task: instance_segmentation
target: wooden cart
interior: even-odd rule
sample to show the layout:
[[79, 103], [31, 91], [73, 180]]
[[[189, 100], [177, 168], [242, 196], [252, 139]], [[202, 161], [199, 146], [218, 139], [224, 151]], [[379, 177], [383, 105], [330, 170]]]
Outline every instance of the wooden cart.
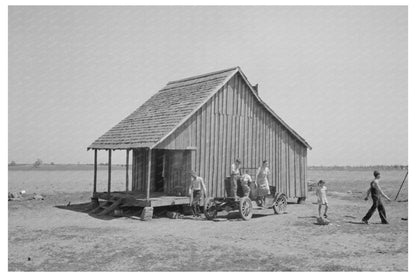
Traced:
[[[250, 183], [251, 192], [249, 196], [244, 196], [243, 190], [241, 186], [241, 180], [238, 181], [237, 197], [217, 197], [207, 199], [204, 209], [204, 214], [209, 221], [217, 217], [217, 213], [224, 210], [228, 212], [237, 210], [243, 220], [248, 220], [252, 217], [254, 210], [273, 209], [276, 215], [285, 211], [287, 206], [287, 198], [285, 194], [277, 192], [275, 186], [270, 186], [270, 195], [267, 195], [264, 203], [263, 197], [259, 196], [254, 182]], [[230, 196], [230, 178], [225, 179], [226, 195]]]

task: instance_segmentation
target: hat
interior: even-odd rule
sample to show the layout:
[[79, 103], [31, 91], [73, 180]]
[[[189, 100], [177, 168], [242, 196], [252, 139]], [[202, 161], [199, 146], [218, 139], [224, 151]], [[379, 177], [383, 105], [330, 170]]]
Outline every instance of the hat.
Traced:
[[235, 162], [240, 163], [241, 163], [240, 159], [238, 157], [235, 161]]
[[194, 170], [190, 170], [189, 173], [189, 174], [193, 176], [197, 176], [197, 174]]

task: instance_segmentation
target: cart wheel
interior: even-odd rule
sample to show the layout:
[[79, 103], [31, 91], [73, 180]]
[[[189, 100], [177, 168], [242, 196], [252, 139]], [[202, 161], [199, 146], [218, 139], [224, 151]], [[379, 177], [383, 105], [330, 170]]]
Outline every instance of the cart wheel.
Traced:
[[244, 197], [240, 199], [239, 206], [239, 213], [243, 220], [249, 220], [252, 216], [253, 212], [252, 203], [249, 197]]
[[275, 214], [278, 214], [285, 211], [287, 206], [287, 198], [285, 194], [281, 194], [277, 196], [277, 198], [274, 203], [273, 207]]
[[216, 205], [214, 199], [210, 198], [211, 199], [208, 199], [204, 208], [204, 214], [207, 220], [213, 220], [217, 215], [217, 210]]
[[261, 197], [257, 197], [256, 202], [257, 206], [262, 207], [264, 206], [264, 202], [262, 198]]

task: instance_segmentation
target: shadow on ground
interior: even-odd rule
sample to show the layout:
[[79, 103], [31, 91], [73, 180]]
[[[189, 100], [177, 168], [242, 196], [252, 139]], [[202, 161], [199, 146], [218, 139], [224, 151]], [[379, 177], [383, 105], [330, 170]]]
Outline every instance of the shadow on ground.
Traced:
[[[114, 216], [110, 215], [100, 215], [90, 212], [93, 210], [92, 206], [90, 202], [86, 202], [88, 203], [71, 204], [63, 205], [58, 205], [54, 206], [55, 208], [77, 212], [88, 214], [90, 216], [97, 219], [104, 220], [111, 220], [119, 218], [119, 217]], [[140, 215], [141, 210], [140, 210], [136, 208], [135, 210], [128, 208], [124, 209], [123, 210], [123, 217], [141, 216]]]
[[[97, 219], [104, 220], [111, 220], [116, 219], [120, 217], [129, 217], [127, 218], [135, 217], [136, 220], [140, 215], [143, 208], [135, 207], [124, 207], [122, 210], [122, 216], [106, 215], [101, 215], [94, 213], [92, 213], [93, 209], [92, 205], [89, 201], [85, 203], [73, 204], [58, 205], [54, 206], [56, 208], [76, 212], [87, 214], [92, 217]], [[184, 217], [176, 219], [178, 220], [182, 219], [187, 220], [206, 220], [206, 219], [201, 208], [201, 217], [194, 217], [183, 207], [168, 206], [168, 207], [154, 207], [153, 219], [164, 218], [169, 218], [168, 211], [181, 213], [180, 214]], [[231, 211], [228, 213], [221, 213], [216, 216], [217, 221], [243, 221], [238, 211]], [[274, 216], [274, 213], [270, 213], [264, 214], [254, 213], [251, 219], [252, 220], [269, 216]], [[281, 216], [288, 213], [285, 212], [279, 216]]]

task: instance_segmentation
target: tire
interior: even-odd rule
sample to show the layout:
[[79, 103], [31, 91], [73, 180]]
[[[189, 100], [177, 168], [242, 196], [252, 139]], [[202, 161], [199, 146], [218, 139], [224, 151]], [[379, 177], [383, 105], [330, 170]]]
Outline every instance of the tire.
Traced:
[[213, 198], [209, 198], [206, 202], [206, 204], [204, 208], [204, 214], [207, 220], [211, 220], [215, 219], [217, 215], [217, 211], [216, 204]]
[[256, 202], [257, 206], [262, 207], [264, 206], [264, 203], [262, 198], [261, 197], [257, 197]]
[[275, 214], [284, 213], [282, 212], [286, 211], [287, 205], [287, 198], [285, 194], [281, 194], [277, 196], [275, 201], [273, 205], [273, 209], [275, 213]]
[[247, 197], [242, 197], [244, 198], [240, 198], [239, 207], [239, 211], [240, 215], [243, 220], [250, 220], [253, 214], [253, 208], [252, 204], [251, 199]]

